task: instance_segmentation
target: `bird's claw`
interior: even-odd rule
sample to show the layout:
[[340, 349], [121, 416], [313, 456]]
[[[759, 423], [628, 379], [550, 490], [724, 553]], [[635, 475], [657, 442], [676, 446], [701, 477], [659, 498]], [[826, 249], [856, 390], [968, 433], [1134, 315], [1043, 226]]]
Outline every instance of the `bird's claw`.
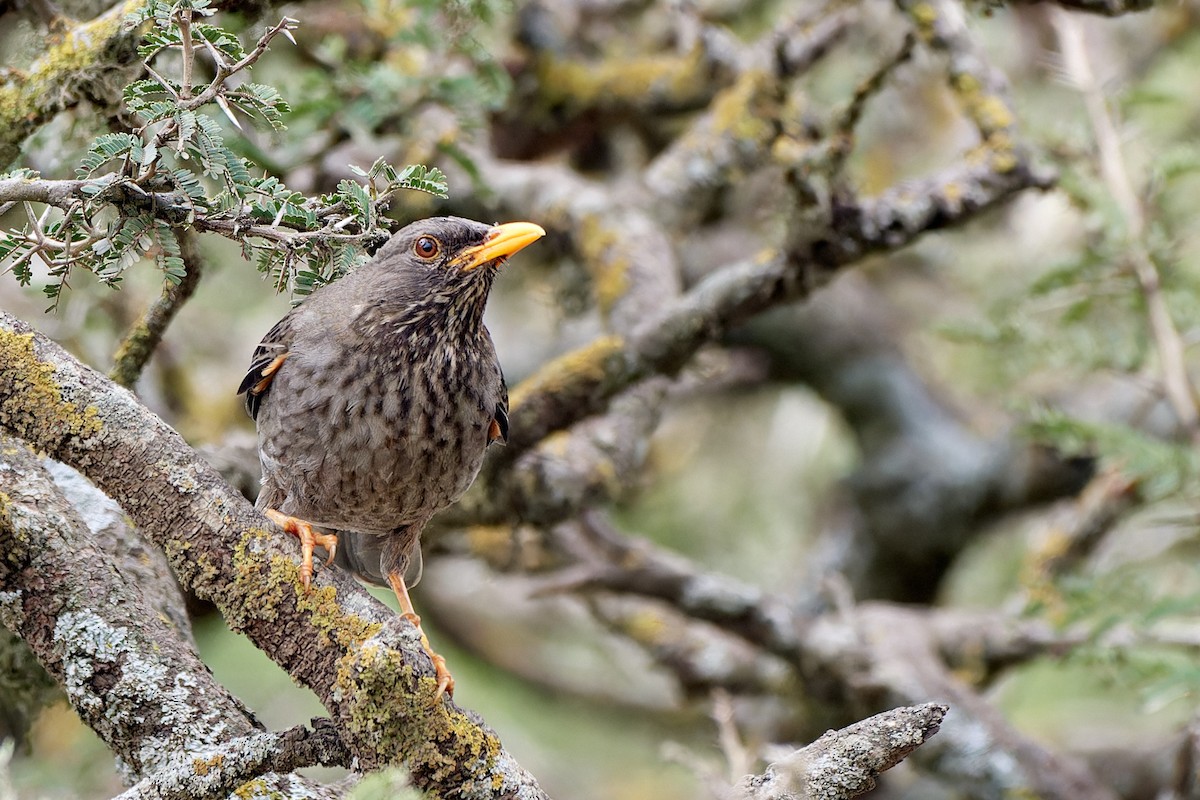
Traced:
[[455, 682], [451, 674], [448, 669], [447, 663], [444, 657], [437, 653], [432, 651], [427, 651], [435, 669], [435, 676], [437, 680], [437, 687], [434, 698], [435, 703], [441, 700], [444, 695], [448, 695], [452, 699], [455, 686]]
[[421, 618], [414, 612], [403, 612], [402, 617], [412, 624], [416, 629], [420, 638], [420, 643], [434, 666], [437, 683], [437, 687], [434, 698], [436, 704], [445, 694], [452, 698], [455, 686], [455, 682], [450, 672], [445, 658], [433, 650], [421, 626]]
[[315, 531], [312, 525], [306, 521], [282, 513], [274, 509], [266, 509], [263, 514], [286, 532], [295, 535], [300, 541], [302, 552], [302, 560], [300, 570], [300, 582], [306, 590], [310, 588], [313, 574], [313, 555], [315, 547], [319, 546], [325, 548], [329, 554], [324, 566], [332, 564], [335, 557], [338, 539], [337, 534], [326, 534]]

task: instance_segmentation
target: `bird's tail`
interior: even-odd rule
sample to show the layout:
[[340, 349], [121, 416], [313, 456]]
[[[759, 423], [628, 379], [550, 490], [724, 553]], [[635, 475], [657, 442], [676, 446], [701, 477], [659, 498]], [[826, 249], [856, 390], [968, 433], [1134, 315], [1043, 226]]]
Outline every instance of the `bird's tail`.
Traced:
[[[349, 570], [361, 579], [376, 585], [389, 586], [381, 561], [387, 536], [377, 534], [354, 531], [337, 531], [338, 543], [334, 564]], [[420, 581], [423, 567], [420, 547], [413, 547], [403, 574], [406, 585], [411, 588]]]

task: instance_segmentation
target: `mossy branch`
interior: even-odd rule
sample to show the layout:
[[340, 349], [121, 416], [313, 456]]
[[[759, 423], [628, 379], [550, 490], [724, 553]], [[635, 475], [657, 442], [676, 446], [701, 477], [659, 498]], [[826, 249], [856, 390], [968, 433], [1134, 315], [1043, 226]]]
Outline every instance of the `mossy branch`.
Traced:
[[54, 115], [78, 102], [85, 89], [94, 96], [96, 85], [109, 84], [113, 91], [106, 93], [117, 99], [138, 60], [136, 48], [141, 34], [124, 25], [126, 17], [142, 8], [146, 0], [124, 0], [94, 19], [72, 27], [24, 72], [10, 71], [0, 89], [0, 172], [15, 160], [25, 139]]

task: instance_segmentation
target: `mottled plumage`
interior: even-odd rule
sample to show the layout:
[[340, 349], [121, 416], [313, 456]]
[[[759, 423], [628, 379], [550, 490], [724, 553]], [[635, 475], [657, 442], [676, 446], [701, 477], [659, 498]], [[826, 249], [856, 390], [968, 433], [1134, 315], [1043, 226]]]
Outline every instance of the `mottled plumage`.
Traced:
[[401, 578], [415, 555], [419, 559], [419, 536], [429, 517], [461, 496], [477, 476], [488, 444], [507, 435], [507, 392], [491, 338], [481, 319], [499, 263], [545, 233], [529, 222], [494, 226], [449, 217], [419, 221], [397, 232], [372, 260], [340, 280], [321, 288], [277, 323], [259, 345], [239, 390], [257, 424], [264, 483], [256, 506], [337, 535], [336, 561], [369, 581], [392, 585], [404, 606], [408, 597]]

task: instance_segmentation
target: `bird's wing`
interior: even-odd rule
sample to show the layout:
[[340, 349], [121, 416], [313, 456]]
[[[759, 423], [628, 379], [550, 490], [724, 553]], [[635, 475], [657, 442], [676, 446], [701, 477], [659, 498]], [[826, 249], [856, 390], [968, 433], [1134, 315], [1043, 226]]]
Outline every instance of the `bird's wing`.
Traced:
[[260, 408], [268, 393], [274, 377], [288, 356], [293, 335], [293, 324], [294, 314], [288, 314], [273, 326], [256, 348], [252, 357], [250, 366], [238, 389], [238, 394], [246, 394], [245, 403], [248, 414], [256, 420]]
[[509, 433], [508, 400], [507, 388], [502, 373], [500, 379], [500, 399], [495, 408], [492, 422], [489, 427], [488, 440], [489, 445], [497, 441], [503, 444], [507, 443]]

